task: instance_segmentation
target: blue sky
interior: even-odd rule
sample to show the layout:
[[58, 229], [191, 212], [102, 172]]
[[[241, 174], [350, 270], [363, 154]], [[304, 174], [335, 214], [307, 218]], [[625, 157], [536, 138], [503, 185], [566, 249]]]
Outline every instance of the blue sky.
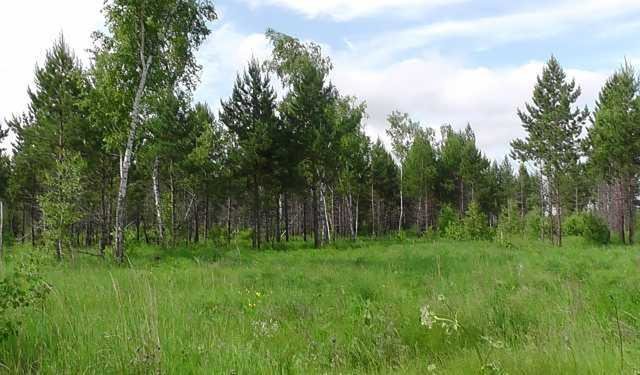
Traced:
[[[385, 116], [395, 109], [406, 111], [426, 126], [438, 127], [446, 122], [461, 128], [469, 122], [475, 128], [480, 146], [490, 157], [501, 158], [508, 152], [510, 140], [523, 134], [515, 112], [529, 99], [536, 76], [549, 56], [554, 53], [569, 73], [583, 88], [582, 104], [591, 106], [605, 78], [627, 58], [631, 62], [640, 64], [640, 47], [636, 40], [640, 30], [640, 0], [475, 1], [461, 0], [222, 0], [215, 2], [221, 18], [212, 25], [214, 32], [198, 54], [203, 70], [196, 98], [217, 108], [220, 99], [229, 95], [235, 74], [251, 56], [263, 59], [269, 56], [269, 46], [263, 35], [267, 27], [320, 43], [336, 65], [331, 78], [343, 94], [355, 95], [368, 103], [367, 131], [373, 137], [384, 136]], [[19, 2], [3, 2], [0, 6], [0, 45], [7, 46], [16, 58], [0, 60], [0, 119], [23, 109], [26, 104], [26, 88], [31, 82], [35, 62], [40, 61], [58, 33], [62, 31], [83, 60], [88, 60], [84, 50], [90, 46], [89, 34], [103, 23], [100, 11], [102, 0], [67, 0], [54, 3], [46, 0], [24, 0]]]

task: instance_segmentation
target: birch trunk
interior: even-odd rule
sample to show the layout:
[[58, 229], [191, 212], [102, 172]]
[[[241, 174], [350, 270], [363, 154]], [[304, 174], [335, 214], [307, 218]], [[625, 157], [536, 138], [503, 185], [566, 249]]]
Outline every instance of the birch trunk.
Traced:
[[325, 238], [327, 242], [331, 242], [331, 225], [329, 221], [329, 219], [327, 207], [326, 200], [324, 192], [324, 187], [325, 186], [321, 185], [320, 194], [322, 202], [324, 214], [324, 232], [325, 230], [324, 238]]
[[170, 179], [170, 188], [171, 222], [171, 243], [174, 248], [176, 245], [176, 210], [175, 187], [175, 183], [173, 173], [173, 161], [171, 161], [170, 166], [170, 171], [169, 175]]
[[637, 180], [635, 176], [631, 176], [628, 182], [628, 192], [627, 196], [629, 217], [628, 216], [629, 231], [628, 240], [630, 245], [634, 245], [635, 235], [635, 229], [636, 219], [635, 221], [636, 210], [634, 202], [635, 198], [636, 188], [636, 180]]
[[2, 200], [0, 200], [0, 261], [3, 257], [3, 252], [4, 254], [3, 247], [3, 232], [4, 226], [3, 228], [4, 218], [4, 205]]
[[147, 76], [153, 59], [150, 55], [144, 63], [140, 80], [135, 97], [131, 117], [131, 122], [123, 161], [121, 165], [120, 175], [121, 175], [116, 204], [116, 214], [115, 237], [116, 242], [114, 251], [114, 255], [117, 261], [123, 262], [125, 253], [124, 244], [124, 232], [126, 208], [126, 199], [128, 184], [128, 177], [133, 155], [133, 149], [137, 131], [141, 109], [141, 103], [146, 85]]
[[360, 199], [356, 198], [355, 213], [355, 225], [354, 240], [357, 240], [358, 236], [359, 228], [359, 200]]
[[425, 198], [424, 212], [425, 218], [425, 232], [428, 233], [430, 228], [429, 227], [429, 194], [427, 191]]
[[348, 212], [348, 216], [350, 231], [352, 239], [356, 239], [356, 225], [354, 221], [353, 210], [353, 198], [351, 193], [349, 191], [348, 196], [348, 208], [347, 206]]
[[400, 232], [402, 231], [403, 215], [404, 214], [403, 207], [403, 167], [401, 163], [400, 170], [400, 209], [399, 218], [398, 231]]
[[152, 179], [154, 200], [158, 230], [159, 243], [164, 244], [164, 228], [161, 209], [161, 201], [159, 187], [159, 158], [156, 156], [153, 167]]
[[317, 249], [321, 247], [321, 243], [319, 225], [319, 217], [318, 202], [319, 198], [318, 197], [318, 184], [312, 190], [312, 222], [314, 238], [314, 247]]
[[375, 224], [375, 217], [376, 219], [375, 211], [374, 192], [373, 182], [371, 185], [371, 230], [374, 237], [376, 237]]

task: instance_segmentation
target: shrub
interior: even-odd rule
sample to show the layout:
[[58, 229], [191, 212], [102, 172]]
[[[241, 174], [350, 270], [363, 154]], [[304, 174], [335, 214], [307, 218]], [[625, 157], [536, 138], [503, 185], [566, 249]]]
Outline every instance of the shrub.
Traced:
[[566, 218], [563, 229], [564, 234], [570, 236], [582, 236], [584, 231], [585, 222], [585, 218], [583, 214], [579, 213], [575, 213], [570, 216]]
[[491, 238], [491, 232], [488, 227], [486, 215], [482, 212], [478, 203], [474, 201], [470, 205], [467, 211], [465, 218], [463, 219], [463, 223], [466, 239], [471, 240], [485, 240]]
[[521, 217], [517, 210], [516, 211], [512, 205], [511, 209], [505, 207], [502, 211], [500, 215], [498, 224], [501, 231], [507, 234], [519, 234], [523, 233], [524, 229], [524, 221]]
[[443, 234], [445, 238], [459, 241], [466, 240], [467, 238], [465, 231], [464, 225], [459, 221], [450, 222], [445, 229]]
[[545, 233], [549, 233], [550, 224], [548, 218], [542, 218], [541, 213], [539, 208], [535, 208], [529, 211], [525, 217], [524, 227], [526, 235], [530, 238], [540, 238], [540, 233], [543, 229]]
[[601, 244], [609, 244], [611, 235], [607, 224], [601, 217], [591, 214], [587, 214], [583, 216], [583, 225], [582, 236], [587, 240], [594, 243]]
[[[470, 205], [465, 217], [460, 221], [455, 217], [455, 213], [446, 205], [442, 210], [439, 227], [444, 237], [454, 240], [484, 240], [492, 238], [492, 232], [488, 227], [486, 217], [476, 202], [472, 202]], [[453, 218], [451, 215], [453, 212]]]
[[43, 280], [39, 272], [35, 259], [31, 257], [27, 257], [22, 260], [10, 271], [8, 271], [0, 281], [0, 340], [3, 340], [16, 333], [22, 321], [26, 309], [31, 306], [43, 301], [50, 289], [49, 285]]
[[439, 217], [438, 222], [438, 229], [440, 233], [446, 235], [447, 229], [452, 223], [455, 224], [459, 222], [457, 213], [453, 210], [451, 206], [447, 204], [441, 208]]

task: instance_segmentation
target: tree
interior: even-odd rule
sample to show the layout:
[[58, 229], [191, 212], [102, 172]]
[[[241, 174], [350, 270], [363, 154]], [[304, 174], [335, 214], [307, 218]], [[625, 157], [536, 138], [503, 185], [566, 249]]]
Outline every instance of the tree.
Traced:
[[527, 134], [525, 140], [519, 139], [511, 142], [513, 157], [523, 161], [534, 161], [546, 178], [549, 184], [551, 200], [551, 213], [554, 218], [554, 241], [557, 246], [562, 246], [562, 206], [560, 190], [561, 177], [572, 170], [579, 158], [579, 137], [582, 131], [582, 127], [589, 115], [588, 109], [575, 108], [575, 104], [581, 93], [581, 89], [576, 85], [575, 80], [568, 81], [565, 73], [556, 58], [552, 56], [544, 68], [535, 85], [531, 104], [527, 103], [524, 110], [518, 110], [518, 115]]
[[[4, 203], [8, 192], [9, 182], [9, 178], [11, 174], [11, 166], [9, 157], [4, 153], [4, 149], [0, 147], [0, 259], [1, 261], [3, 255], [4, 223], [4, 209], [5, 211]], [[9, 129], [10, 128], [4, 129], [0, 125], [0, 146], [8, 135]]]
[[341, 98], [337, 104], [338, 127], [345, 128], [345, 135], [341, 140], [339, 150], [340, 166], [340, 172], [338, 180], [339, 191], [345, 195], [349, 222], [349, 229], [353, 240], [357, 239], [359, 227], [360, 197], [365, 195], [368, 190], [367, 186], [370, 170], [370, 140], [364, 132], [362, 121], [366, 113], [366, 104], [357, 102], [355, 98]]
[[56, 161], [53, 173], [47, 175], [45, 184], [46, 190], [39, 198], [39, 203], [42, 209], [44, 217], [45, 238], [54, 243], [57, 258], [60, 260], [63, 258], [63, 248], [69, 245], [70, 233], [70, 227], [81, 218], [78, 202], [78, 198], [82, 190], [81, 181], [82, 170], [85, 164], [78, 154], [69, 153], [62, 159]]
[[392, 149], [400, 167], [400, 209], [398, 229], [400, 232], [402, 229], [404, 212], [403, 195], [403, 173], [404, 165], [407, 155], [415, 137], [420, 129], [419, 123], [411, 120], [407, 113], [402, 113], [398, 111], [393, 111], [387, 118], [389, 128], [385, 131], [391, 140]]
[[[475, 135], [469, 123], [464, 131], [460, 133], [460, 137], [463, 143], [462, 150], [460, 157], [459, 173], [460, 179], [460, 206], [461, 212], [466, 212], [466, 207], [467, 195], [470, 195], [470, 201], [476, 201], [476, 188], [481, 182], [486, 171], [489, 166], [489, 162], [477, 147]], [[465, 189], [465, 185], [469, 185], [470, 189]]]
[[588, 151], [590, 165], [599, 177], [610, 184], [616, 184], [619, 190], [619, 211], [616, 216], [620, 219], [619, 228], [621, 239], [625, 242], [625, 217], [627, 217], [626, 226], [629, 235], [628, 240], [631, 245], [634, 240], [635, 214], [636, 210], [634, 202], [637, 192], [637, 184], [640, 167], [635, 161], [640, 153], [640, 91], [640, 83], [634, 69], [627, 63], [609, 78], [600, 92], [592, 120], [593, 126], [588, 129], [588, 137], [585, 143]]
[[[435, 189], [437, 174], [437, 166], [436, 153], [433, 146], [434, 131], [430, 128], [419, 130], [410, 148], [405, 161], [404, 166], [405, 171], [404, 176], [406, 189], [409, 196], [420, 201], [424, 200], [424, 209], [423, 214], [425, 231], [428, 231], [430, 226], [430, 215], [431, 197]], [[420, 216], [416, 214], [417, 230], [419, 234], [421, 230], [419, 223], [420, 221]], [[418, 211], [420, 211], [422, 204], [417, 204]]]
[[275, 159], [274, 137], [277, 130], [279, 120], [276, 115], [276, 95], [269, 78], [262, 70], [257, 60], [252, 60], [243, 74], [237, 76], [232, 94], [228, 101], [223, 101], [220, 116], [221, 123], [225, 125], [237, 139], [239, 146], [242, 166], [241, 171], [247, 182], [247, 187], [253, 191], [253, 223], [254, 227], [253, 238], [253, 247], [260, 248], [261, 240], [260, 209], [261, 211], [260, 191], [266, 189], [272, 183], [269, 179], [273, 176]]
[[297, 147], [301, 150], [300, 163], [307, 185], [312, 190], [312, 201], [314, 236], [314, 247], [319, 248], [324, 240], [330, 240], [330, 224], [326, 207], [325, 188], [331, 178], [335, 177], [339, 161], [337, 155], [327, 151], [334, 145], [339, 145], [345, 129], [338, 127], [335, 114], [338, 95], [328, 76], [332, 68], [330, 60], [322, 55], [321, 47], [314, 43], [302, 43], [298, 39], [269, 29], [266, 34], [273, 46], [273, 57], [266, 65], [275, 72], [289, 91], [281, 106], [282, 120], [289, 124]]
[[207, 23], [217, 17], [211, 0], [114, 0], [104, 6], [108, 34], [96, 34], [99, 49], [106, 52], [121, 72], [120, 82], [125, 90], [132, 90], [128, 87], [136, 85], [131, 108], [129, 129], [120, 164], [120, 181], [116, 204], [116, 215], [114, 256], [121, 263], [124, 259], [124, 229], [126, 209], [126, 199], [129, 171], [134, 154], [134, 144], [144, 111], [144, 98], [147, 93], [169, 88], [174, 88], [176, 84], [189, 91], [195, 84], [195, 75], [199, 69], [194, 53], [210, 33]]
[[[398, 168], [391, 155], [386, 149], [382, 142], [379, 138], [372, 146], [370, 151], [371, 167], [370, 185], [371, 189], [371, 222], [371, 231], [373, 235], [382, 234], [389, 230], [389, 212], [385, 212], [385, 203], [390, 202], [394, 205], [397, 201], [395, 200], [399, 185], [399, 181]], [[383, 216], [385, 219], [383, 224], [382, 220]]]

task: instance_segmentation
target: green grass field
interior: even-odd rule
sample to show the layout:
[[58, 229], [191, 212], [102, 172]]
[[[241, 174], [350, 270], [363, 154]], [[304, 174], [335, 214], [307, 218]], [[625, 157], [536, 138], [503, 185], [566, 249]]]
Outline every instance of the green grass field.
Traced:
[[[640, 369], [640, 247], [587, 247], [576, 239], [560, 250], [537, 242], [520, 242], [511, 250], [489, 243], [435, 241], [365, 242], [320, 250], [305, 249], [297, 242], [290, 251], [216, 250], [204, 245], [198, 248], [166, 250], [143, 247], [134, 248], [128, 268], [84, 255], [60, 264], [48, 260], [41, 270], [53, 289], [42, 306], [29, 310], [19, 334], [0, 343], [0, 362], [7, 373], [98, 374], [120, 373], [241, 374], [385, 373], [414, 374], [437, 373], [471, 374], [483, 372], [518, 374], [636, 374]], [[426, 306], [441, 318], [457, 319], [459, 328], [448, 333], [438, 323], [431, 329], [421, 324], [421, 307]]]

